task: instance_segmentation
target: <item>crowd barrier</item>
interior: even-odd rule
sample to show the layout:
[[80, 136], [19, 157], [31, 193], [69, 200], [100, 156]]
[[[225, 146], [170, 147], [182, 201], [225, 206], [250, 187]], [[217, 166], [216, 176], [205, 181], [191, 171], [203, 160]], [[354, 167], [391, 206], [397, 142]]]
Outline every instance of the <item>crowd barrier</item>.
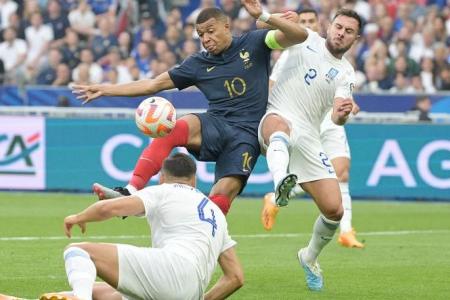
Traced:
[[[46, 118], [41, 116], [0, 116], [0, 189], [15, 190], [44, 190], [89, 191], [93, 182], [99, 182], [108, 186], [121, 186], [127, 183], [139, 154], [150, 140], [137, 131], [134, 121], [127, 119]], [[350, 188], [353, 196], [357, 198], [379, 198], [441, 200], [450, 201], [450, 125], [440, 124], [348, 124], [346, 126], [352, 153], [352, 162]], [[254, 195], [261, 196], [273, 188], [264, 157], [260, 157], [242, 195]], [[214, 180], [214, 163], [198, 162], [198, 183], [201, 190], [208, 192]]]
[[[71, 107], [78, 107], [82, 106], [81, 101], [77, 100], [75, 95], [67, 88], [60, 88], [40, 86], [27, 86], [22, 89], [12, 86], [0, 87], [0, 105], [9, 106], [18, 106], [22, 105], [35, 106], [56, 106], [61, 97], [67, 98], [68, 102]], [[414, 107], [416, 99], [416, 95], [410, 94], [397, 95], [389, 94], [366, 94], [356, 93], [355, 98], [362, 111], [371, 112], [404, 112], [409, 110]], [[162, 96], [170, 100], [177, 109], [207, 109], [207, 102], [203, 94], [196, 89], [180, 91], [176, 90], [163, 92], [157, 95]], [[87, 107], [111, 107], [136, 108], [145, 97], [126, 98], [128, 97], [102, 97], [102, 99], [94, 101], [85, 105]], [[431, 111], [435, 113], [450, 113], [450, 93], [448, 93], [430, 95], [433, 105]]]

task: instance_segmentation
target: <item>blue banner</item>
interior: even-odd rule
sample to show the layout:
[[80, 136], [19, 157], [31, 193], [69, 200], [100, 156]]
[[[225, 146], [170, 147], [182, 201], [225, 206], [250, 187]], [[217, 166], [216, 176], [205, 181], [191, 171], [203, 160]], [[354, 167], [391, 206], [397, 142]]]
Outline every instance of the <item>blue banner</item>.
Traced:
[[[131, 177], [133, 169], [140, 154], [150, 140], [140, 133], [132, 120], [55, 119], [46, 119], [42, 117], [0, 117], [0, 156], [0, 189], [64, 190], [89, 191], [93, 183], [98, 182], [111, 187], [125, 185]], [[428, 124], [350, 124], [346, 127], [352, 154], [350, 188], [353, 198], [437, 199], [450, 201], [450, 125]], [[261, 196], [273, 189], [272, 181], [264, 157], [260, 157], [242, 195], [256, 195]], [[214, 181], [214, 163], [197, 162], [199, 189], [208, 193]], [[185, 151], [183, 147], [176, 151]], [[152, 180], [157, 182], [156, 175]]]
[[[47, 86], [26, 86], [24, 91], [20, 92], [16, 87], [11, 86], [9, 87], [0, 87], [0, 105], [19, 105], [42, 106], [57, 106], [59, 98], [66, 97], [70, 107], [82, 107], [81, 101], [77, 100], [75, 95], [69, 89], [60, 87], [56, 88]], [[406, 112], [414, 107], [416, 99], [416, 95], [412, 94], [395, 95], [391, 94], [366, 94], [356, 93], [354, 96], [362, 111], [371, 112]], [[159, 93], [158, 95], [166, 98], [173, 103], [176, 108], [181, 109], [206, 109], [208, 104], [206, 99], [200, 91], [194, 89], [185, 91], [172, 90]], [[136, 108], [141, 101], [147, 97], [104, 97], [86, 104], [86, 107], [113, 107]], [[431, 112], [450, 113], [450, 94], [437, 94], [429, 96], [433, 104]]]

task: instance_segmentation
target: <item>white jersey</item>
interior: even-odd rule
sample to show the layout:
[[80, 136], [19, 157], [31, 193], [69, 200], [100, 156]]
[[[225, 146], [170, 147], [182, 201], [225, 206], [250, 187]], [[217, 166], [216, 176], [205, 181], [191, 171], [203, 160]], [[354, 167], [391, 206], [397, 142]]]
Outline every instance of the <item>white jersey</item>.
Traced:
[[135, 193], [143, 201], [145, 208], [145, 215], [150, 226], [152, 234], [152, 247], [162, 249], [168, 252], [175, 253], [191, 263], [196, 269], [197, 275], [202, 284], [203, 290], [206, 290], [217, 263], [219, 255], [236, 244], [229, 236], [225, 217], [219, 208], [202, 193], [195, 188], [182, 184], [163, 184], [161, 185], [148, 187]]
[[355, 79], [353, 67], [345, 58], [339, 59], [333, 56], [326, 47], [325, 40], [316, 33], [306, 28], [308, 32], [308, 37], [303, 43], [292, 46], [283, 52], [272, 73], [270, 79], [276, 82], [269, 97], [268, 111], [278, 111], [296, 127], [319, 130], [318, 129], [326, 114], [332, 108], [334, 98], [340, 97], [345, 98], [351, 98]]

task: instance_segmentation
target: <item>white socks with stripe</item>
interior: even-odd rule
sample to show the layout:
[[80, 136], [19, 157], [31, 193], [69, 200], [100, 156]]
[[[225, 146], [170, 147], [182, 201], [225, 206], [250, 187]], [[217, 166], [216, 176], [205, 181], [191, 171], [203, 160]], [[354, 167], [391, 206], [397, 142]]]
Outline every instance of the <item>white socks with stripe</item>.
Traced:
[[94, 285], [96, 277], [96, 268], [88, 253], [84, 250], [78, 247], [70, 247], [64, 251], [65, 268], [69, 284], [73, 290], [73, 295], [81, 299], [86, 300], [92, 300], [93, 285]]
[[343, 233], [350, 232], [352, 229], [352, 206], [351, 197], [349, 193], [349, 189], [348, 182], [343, 182], [345, 183], [339, 183], [340, 188], [341, 192], [343, 209], [344, 211], [343, 216], [340, 222], [340, 232]]
[[327, 219], [324, 215], [319, 215], [314, 224], [312, 237], [302, 257], [307, 264], [313, 264], [322, 250], [332, 239], [339, 225], [339, 221], [335, 221]]
[[289, 155], [290, 137], [285, 133], [280, 131], [276, 131], [270, 136], [269, 140], [269, 144], [266, 155], [267, 162], [268, 168], [271, 173], [273, 177], [274, 186], [274, 190], [276, 189], [277, 185], [287, 174], [289, 163]]

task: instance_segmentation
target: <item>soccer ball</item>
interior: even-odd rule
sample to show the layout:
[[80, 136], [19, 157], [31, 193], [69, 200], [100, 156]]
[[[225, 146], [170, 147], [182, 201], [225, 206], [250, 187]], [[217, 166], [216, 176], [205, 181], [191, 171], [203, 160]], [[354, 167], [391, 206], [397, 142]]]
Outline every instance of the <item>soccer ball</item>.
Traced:
[[144, 134], [153, 138], [163, 137], [170, 133], [174, 127], [176, 122], [176, 111], [173, 105], [167, 100], [161, 97], [153, 96], [142, 101], [136, 110], [135, 115], [135, 121], [137, 126]]

